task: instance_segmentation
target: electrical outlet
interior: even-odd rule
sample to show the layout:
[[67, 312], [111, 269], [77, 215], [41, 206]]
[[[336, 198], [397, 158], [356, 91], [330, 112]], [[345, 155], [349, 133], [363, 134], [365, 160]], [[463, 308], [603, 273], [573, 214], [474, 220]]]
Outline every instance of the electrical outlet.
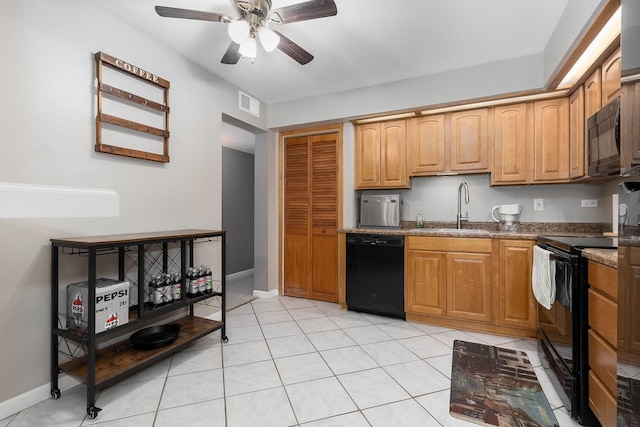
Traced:
[[597, 207], [598, 205], [598, 201], [595, 199], [582, 199], [581, 202], [581, 207]]
[[534, 199], [534, 211], [543, 211], [544, 209], [544, 204], [543, 199]]

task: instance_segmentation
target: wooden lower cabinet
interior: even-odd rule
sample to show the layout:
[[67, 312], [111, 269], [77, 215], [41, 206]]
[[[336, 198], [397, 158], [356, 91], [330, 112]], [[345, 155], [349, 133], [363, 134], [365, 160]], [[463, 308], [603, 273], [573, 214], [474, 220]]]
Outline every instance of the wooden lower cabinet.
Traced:
[[460, 238], [407, 236], [405, 243], [405, 309], [408, 320], [417, 321], [465, 329], [527, 337], [536, 337], [536, 309], [531, 290], [531, 272], [533, 240], [495, 240], [484, 238]]
[[491, 253], [447, 252], [447, 316], [453, 318], [487, 322], [491, 321], [492, 316], [491, 303], [491, 292], [492, 276]]
[[589, 406], [603, 426], [616, 426], [617, 402], [617, 367], [618, 291], [618, 270], [590, 260], [588, 264], [588, 279], [589, 283], [588, 298], [588, 316], [590, 329], [588, 333], [589, 387]]
[[405, 271], [406, 278], [405, 295], [405, 311], [409, 313], [439, 316], [446, 318], [489, 322], [491, 318], [491, 282], [492, 278], [491, 251], [491, 239], [463, 239], [439, 237], [422, 237], [408, 236], [406, 240]]
[[[447, 294], [446, 253], [437, 251], [415, 250], [408, 250], [405, 259], [405, 279], [408, 286], [405, 286], [405, 311], [409, 312], [446, 316]], [[415, 244], [414, 238], [408, 237], [405, 245]]]
[[498, 321], [499, 325], [535, 330], [537, 326], [537, 309], [531, 286], [531, 280], [533, 256], [533, 247], [536, 243], [532, 240], [508, 240], [497, 240], [493, 243], [498, 247], [493, 251], [498, 253], [499, 267], [498, 289], [499, 301], [499, 308]]

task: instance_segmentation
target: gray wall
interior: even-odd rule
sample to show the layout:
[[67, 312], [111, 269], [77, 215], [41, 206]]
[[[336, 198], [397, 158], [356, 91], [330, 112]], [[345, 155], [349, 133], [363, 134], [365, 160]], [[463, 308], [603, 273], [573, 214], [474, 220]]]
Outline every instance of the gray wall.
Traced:
[[222, 151], [222, 227], [227, 231], [226, 248], [226, 274], [232, 274], [254, 268], [254, 185], [255, 155], [224, 147]]

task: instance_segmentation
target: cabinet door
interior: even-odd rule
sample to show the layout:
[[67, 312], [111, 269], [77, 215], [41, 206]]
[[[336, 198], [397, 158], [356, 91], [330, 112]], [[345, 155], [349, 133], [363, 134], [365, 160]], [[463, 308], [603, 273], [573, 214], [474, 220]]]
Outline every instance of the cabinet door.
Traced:
[[374, 188], [380, 186], [380, 123], [371, 123], [373, 124], [359, 125], [356, 129], [355, 164], [355, 178], [356, 188]]
[[494, 111], [494, 166], [492, 174], [493, 183], [523, 183], [527, 181], [527, 168], [528, 160], [527, 149], [528, 145], [527, 118], [527, 103], [496, 107]]
[[634, 363], [640, 363], [639, 357], [640, 351], [640, 310], [638, 310], [637, 304], [640, 299], [640, 247], [631, 247], [626, 245], [619, 248], [619, 260], [618, 264], [619, 278], [618, 305], [619, 316], [618, 321], [618, 358], [621, 360], [628, 360]]
[[584, 176], [585, 167], [585, 125], [584, 102], [584, 89], [582, 86], [572, 94], [569, 100], [569, 158], [570, 178], [578, 178]]
[[486, 322], [491, 321], [491, 254], [447, 253], [447, 313], [448, 317]]
[[442, 252], [422, 251], [417, 251], [407, 250], [406, 269], [405, 302], [405, 308], [406, 312], [439, 315], [444, 316], [446, 313], [446, 305], [447, 301], [446, 294], [447, 290], [446, 259], [446, 254]]
[[620, 49], [618, 48], [602, 65], [602, 104], [603, 106], [614, 100], [620, 93], [621, 83], [621, 60]]
[[450, 139], [451, 159], [450, 169], [453, 171], [488, 171], [488, 109], [481, 109], [451, 113]]
[[534, 181], [565, 181], [569, 179], [569, 104], [567, 97], [534, 102]]
[[588, 118], [600, 110], [602, 103], [601, 80], [601, 69], [597, 68], [591, 76], [584, 82], [585, 94], [585, 117]]
[[640, 165], [640, 122], [637, 118], [640, 114], [640, 81], [634, 82], [627, 82], [623, 84], [621, 98], [621, 166], [622, 172], [625, 172], [633, 167]]
[[337, 237], [338, 219], [338, 194], [336, 190], [338, 185], [338, 135], [334, 133], [319, 135], [313, 135], [312, 139], [311, 152], [312, 156], [311, 161], [311, 245], [312, 249], [311, 268], [311, 299], [338, 302], [338, 289], [337, 285], [338, 271], [338, 241]]
[[529, 240], [499, 240], [499, 263], [500, 267], [499, 276], [499, 325], [510, 326], [535, 330], [537, 325], [536, 302], [531, 289], [531, 279], [534, 242]]
[[310, 255], [309, 216], [311, 204], [309, 165], [309, 138], [305, 137], [285, 138], [284, 147], [284, 240], [283, 263], [284, 267], [283, 278], [285, 295], [297, 296], [307, 298], [309, 293]]
[[411, 121], [411, 135], [408, 141], [408, 147], [410, 171], [410, 175], [429, 175], [445, 171], [445, 135], [444, 114], [428, 116], [416, 118]]
[[380, 186], [385, 187], [400, 188], [408, 186], [409, 180], [406, 167], [406, 123], [403, 119], [398, 121], [384, 122], [380, 124], [381, 137], [380, 142]]

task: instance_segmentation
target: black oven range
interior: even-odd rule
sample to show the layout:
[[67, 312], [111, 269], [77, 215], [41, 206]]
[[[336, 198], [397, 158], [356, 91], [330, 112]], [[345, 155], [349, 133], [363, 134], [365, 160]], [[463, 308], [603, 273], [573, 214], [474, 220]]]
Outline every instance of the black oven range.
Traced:
[[600, 248], [613, 249], [617, 248], [617, 239], [604, 237], [538, 236], [536, 246], [550, 252], [549, 260], [555, 264], [555, 297], [550, 310], [538, 303], [538, 348], [544, 368], [571, 417], [584, 425], [598, 425], [588, 405], [588, 304], [587, 260], [581, 256], [582, 250], [588, 248]]

